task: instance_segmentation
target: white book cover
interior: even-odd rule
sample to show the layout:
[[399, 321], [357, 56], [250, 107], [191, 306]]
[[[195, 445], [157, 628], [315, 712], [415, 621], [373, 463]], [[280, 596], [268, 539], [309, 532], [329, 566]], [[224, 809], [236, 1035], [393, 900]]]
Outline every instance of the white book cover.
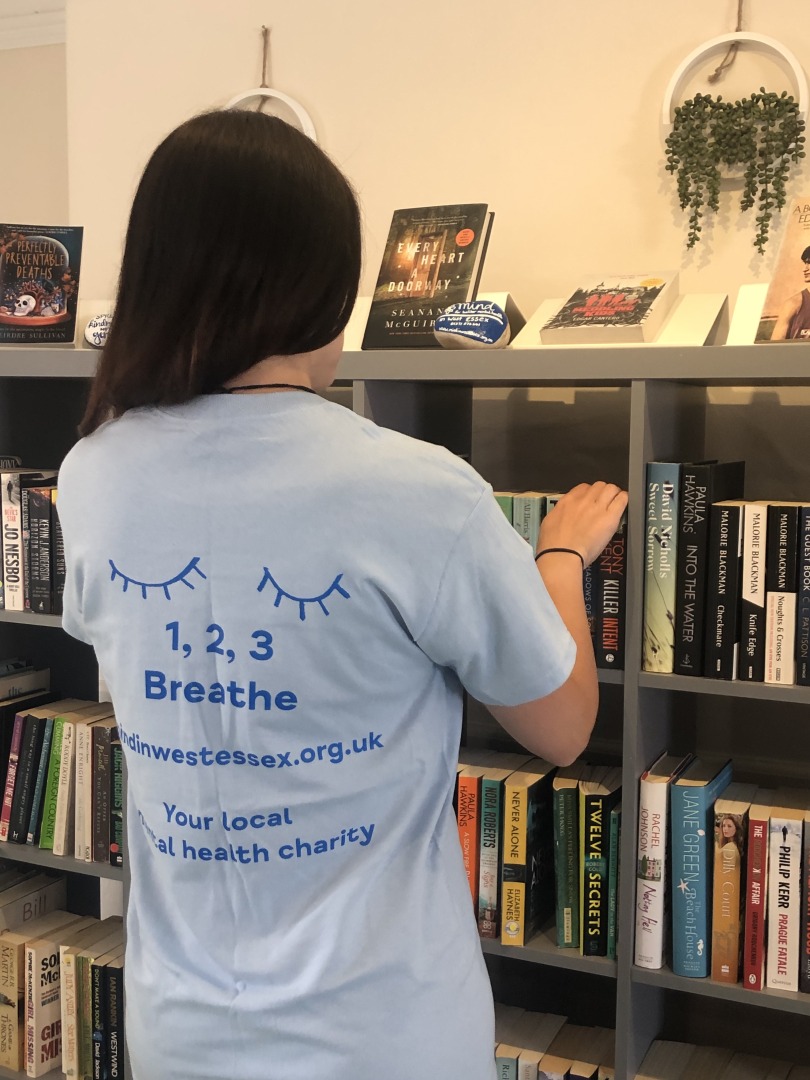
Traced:
[[664, 753], [641, 776], [639, 784], [639, 822], [637, 840], [635, 934], [634, 963], [641, 968], [659, 969], [663, 966], [666, 937], [668, 902], [668, 829], [670, 784], [692, 757]]
[[766, 627], [765, 682], [773, 684], [795, 685], [795, 638], [796, 616], [796, 592], [767, 592], [766, 597]]
[[801, 871], [803, 836], [803, 810], [786, 807], [774, 807], [771, 812], [769, 827], [769, 862], [768, 875], [766, 973], [766, 987], [798, 992], [800, 926], [801, 920]]

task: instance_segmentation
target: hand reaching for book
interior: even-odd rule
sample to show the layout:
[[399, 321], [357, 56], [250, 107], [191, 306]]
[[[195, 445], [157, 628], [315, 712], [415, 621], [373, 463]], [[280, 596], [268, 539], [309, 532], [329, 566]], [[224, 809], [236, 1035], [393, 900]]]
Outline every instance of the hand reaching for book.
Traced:
[[604, 549], [616, 531], [627, 505], [628, 493], [613, 484], [598, 481], [592, 484], [583, 483], [576, 486], [560, 498], [541, 524], [537, 552], [552, 548], [570, 549], [581, 554], [584, 564], [589, 565]]

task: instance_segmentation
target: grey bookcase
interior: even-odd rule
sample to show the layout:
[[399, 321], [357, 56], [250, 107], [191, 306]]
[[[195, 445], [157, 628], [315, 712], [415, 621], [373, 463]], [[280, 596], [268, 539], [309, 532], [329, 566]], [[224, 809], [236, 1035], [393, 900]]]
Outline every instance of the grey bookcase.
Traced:
[[[637, 782], [644, 767], [666, 748], [730, 754], [739, 779], [800, 785], [810, 780], [810, 690], [640, 673], [644, 512], [644, 469], [647, 459], [747, 458], [747, 498], [810, 498], [810, 345], [727, 347], [713, 344], [700, 347], [525, 348], [479, 353], [443, 350], [346, 352], [331, 396], [378, 423], [441, 444], [467, 456], [497, 486], [566, 485], [602, 477], [629, 487], [626, 671], [601, 673], [601, 706], [591, 749], [621, 755], [624, 773], [620, 913], [620, 956], [614, 962], [555, 947], [553, 929], [544, 930], [522, 950], [485, 942], [483, 948], [498, 997], [563, 1014], [580, 1023], [606, 1024], [616, 1029], [616, 1078], [633, 1078], [653, 1038], [664, 1038], [729, 1047], [810, 1064], [810, 995], [746, 989], [633, 968]], [[34, 464], [57, 464], [72, 443], [97, 354], [89, 348], [0, 348], [0, 452], [17, 452]], [[49, 662], [64, 691], [93, 697], [97, 673], [90, 650], [64, 635], [55, 619], [0, 614], [0, 651], [29, 650]], [[477, 444], [477, 415], [490, 389], [521, 398], [517, 457], [530, 437], [532, 479], [489, 474], [488, 453]], [[496, 742], [498, 726], [471, 702], [466, 727], [468, 741]], [[507, 404], [500, 408], [503, 443], [517, 438], [511, 421], [518, 413]], [[587, 443], [593, 417], [601, 415], [605, 446]], [[751, 388], [741, 402], [729, 404], [719, 388]], [[76, 863], [75, 876], [86, 883], [96, 868]], [[773, 444], [760, 437], [763, 419], [773, 426]], [[782, 387], [800, 401], [783, 406], [777, 398]], [[788, 439], [795, 468], [780, 466]], [[18, 858], [44, 858], [21, 847]], [[532, 401], [526, 405], [519, 392], [532, 388]]]

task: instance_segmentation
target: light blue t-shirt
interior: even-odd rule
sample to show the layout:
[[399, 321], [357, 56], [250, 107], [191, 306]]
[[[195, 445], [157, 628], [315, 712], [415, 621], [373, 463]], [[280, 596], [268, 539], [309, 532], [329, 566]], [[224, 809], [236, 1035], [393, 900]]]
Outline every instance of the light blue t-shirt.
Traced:
[[132, 883], [127, 917], [126, 1020], [134, 1080], [287, 1080], [291, 1076], [336, 1080], [410, 1080], [423, 1075], [493, 1080], [493, 1009], [452, 807], [464, 688], [484, 703], [510, 705], [541, 697], [562, 685], [572, 668], [575, 646], [546, 592], [528, 546], [509, 525], [485, 481], [450, 452], [383, 429], [320, 397], [295, 393], [205, 396], [182, 406], [134, 410], [76, 444], [59, 473], [59, 504], [68, 568], [63, 625], [70, 634], [93, 644], [115, 708], [128, 767], [127, 828]]

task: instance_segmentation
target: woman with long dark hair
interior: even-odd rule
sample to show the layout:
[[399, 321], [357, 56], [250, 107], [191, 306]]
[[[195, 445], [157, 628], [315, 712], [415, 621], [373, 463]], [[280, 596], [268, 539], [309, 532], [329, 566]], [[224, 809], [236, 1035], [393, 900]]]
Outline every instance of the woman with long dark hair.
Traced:
[[94, 647], [114, 705], [128, 770], [127, 1034], [134, 1080], [278, 1080], [292, 1076], [333, 1080], [408, 1080], [423, 1074], [493, 1080], [493, 1009], [452, 808], [464, 688], [479, 699], [521, 744], [559, 764], [571, 762], [586, 746], [596, 714], [598, 689], [582, 593], [582, 568], [603, 548], [619, 521], [627, 496], [611, 484], [580, 485], [562, 499], [543, 524], [539, 558], [508, 524], [485, 481], [450, 452], [383, 429], [316, 394], [332, 382], [358, 286], [361, 258], [359, 211], [351, 187], [329, 158], [297, 129], [264, 114], [229, 111], [196, 116], [165, 138], [146, 167], [131, 210], [114, 316], [77, 443], [59, 473], [59, 503], [68, 565], [64, 628]]

